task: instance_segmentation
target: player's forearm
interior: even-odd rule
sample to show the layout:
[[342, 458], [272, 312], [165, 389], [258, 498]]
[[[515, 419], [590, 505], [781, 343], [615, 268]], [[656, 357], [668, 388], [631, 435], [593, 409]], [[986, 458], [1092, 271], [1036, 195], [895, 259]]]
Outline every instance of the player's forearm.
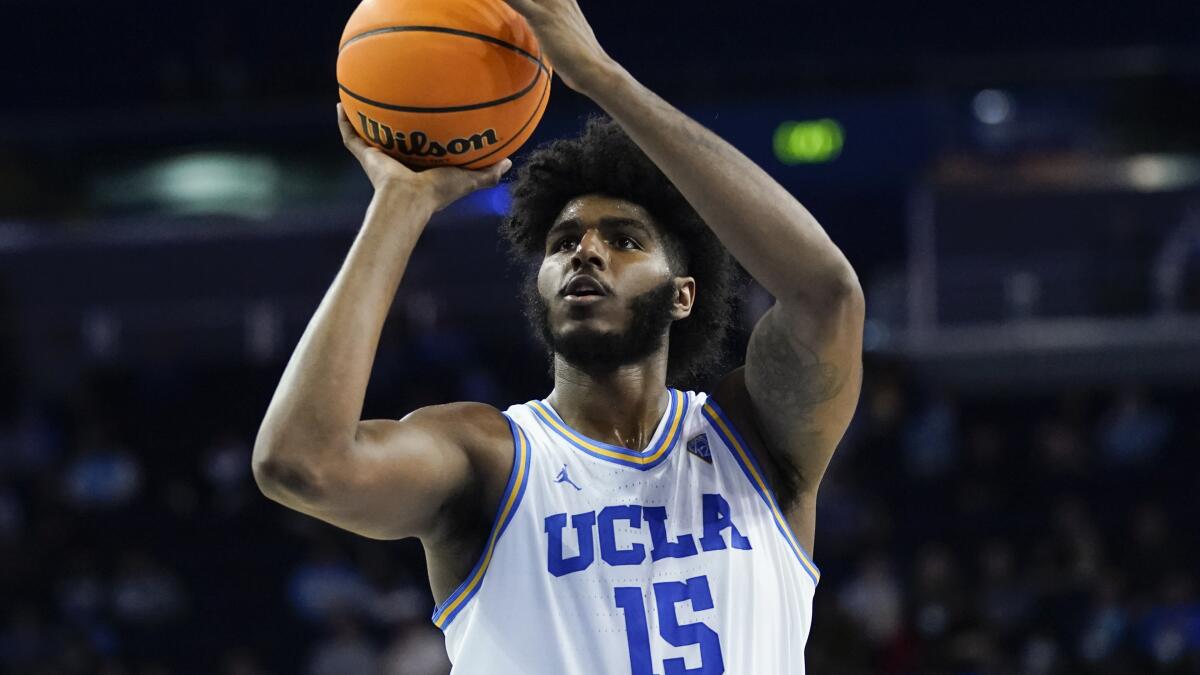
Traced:
[[728, 143], [644, 87], [619, 65], [611, 64], [602, 69], [586, 93], [610, 114], [668, 177], [744, 268], [775, 297], [823, 301], [826, 297], [857, 289], [857, 279], [846, 258], [807, 209], [760, 167]]
[[254, 450], [255, 472], [262, 467], [316, 470], [326, 461], [334, 461], [354, 440], [382, 328], [416, 242], [434, 210], [426, 199], [413, 197], [409, 191], [378, 190], [369, 207], [363, 225], [340, 270], [306, 328], [282, 376], [259, 431]]

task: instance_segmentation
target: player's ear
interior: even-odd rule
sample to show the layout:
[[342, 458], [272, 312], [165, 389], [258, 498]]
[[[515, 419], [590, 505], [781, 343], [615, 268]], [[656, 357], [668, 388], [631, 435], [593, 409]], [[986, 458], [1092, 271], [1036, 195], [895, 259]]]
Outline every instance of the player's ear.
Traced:
[[682, 319], [689, 316], [694, 305], [696, 288], [696, 284], [693, 277], [676, 277], [674, 280], [676, 291], [674, 304], [672, 312], [672, 318], [676, 320]]

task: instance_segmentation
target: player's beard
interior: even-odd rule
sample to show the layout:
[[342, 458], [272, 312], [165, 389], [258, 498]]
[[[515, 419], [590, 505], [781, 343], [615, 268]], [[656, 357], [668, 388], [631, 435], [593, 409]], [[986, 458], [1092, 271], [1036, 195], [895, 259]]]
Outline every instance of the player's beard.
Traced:
[[609, 374], [619, 367], [644, 361], [661, 348], [672, 321], [671, 313], [677, 292], [673, 280], [669, 280], [633, 298], [629, 304], [629, 321], [625, 330], [620, 332], [584, 330], [574, 330], [566, 335], [556, 335], [549, 321], [548, 305], [533, 283], [528, 285], [524, 294], [526, 315], [538, 332], [543, 345], [581, 371], [595, 375]]

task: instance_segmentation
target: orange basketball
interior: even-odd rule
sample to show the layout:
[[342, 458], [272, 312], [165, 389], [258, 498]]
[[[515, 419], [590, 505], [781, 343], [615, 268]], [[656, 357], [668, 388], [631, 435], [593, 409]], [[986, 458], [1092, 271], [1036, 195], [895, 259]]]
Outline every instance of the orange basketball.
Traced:
[[363, 0], [349, 19], [341, 41], [337, 63], [337, 76], [343, 108], [361, 137], [411, 167], [452, 166], [476, 169], [495, 164], [516, 151], [531, 135], [547, 107], [552, 73], [527, 22], [502, 0]]

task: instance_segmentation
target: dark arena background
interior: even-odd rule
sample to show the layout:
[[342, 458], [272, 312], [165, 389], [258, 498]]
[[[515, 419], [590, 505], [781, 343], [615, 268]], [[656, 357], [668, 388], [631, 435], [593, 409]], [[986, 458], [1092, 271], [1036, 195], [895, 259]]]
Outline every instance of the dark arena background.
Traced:
[[[808, 672], [823, 675], [883, 673], [1058, 674], [1200, 673], [1200, 75], [1200, 7], [1194, 2], [712, 2], [582, 2], [603, 46], [639, 80], [748, 154], [809, 207], [855, 266], [868, 298], [864, 388], [856, 415], [820, 491], [815, 559], [823, 572], [807, 652]], [[368, 541], [282, 507], [259, 493], [250, 470], [254, 437], [286, 361], [360, 227], [372, 188], [337, 136], [335, 66], [338, 39], [355, 2], [46, 3], [4, 0], [0, 81], [0, 669], [16, 675], [316, 674], [438, 675], [449, 671], [417, 541]], [[501, 187], [474, 195], [437, 215], [418, 244], [384, 333], [363, 417], [396, 419], [421, 406], [465, 399], [506, 406], [547, 395], [552, 384], [517, 300], [519, 278], [495, 232], [509, 196]], [[526, 148], [576, 132], [593, 105], [557, 81], [545, 119]], [[730, 354], [740, 359], [751, 326], [772, 300], [753, 284], [745, 290]]]

